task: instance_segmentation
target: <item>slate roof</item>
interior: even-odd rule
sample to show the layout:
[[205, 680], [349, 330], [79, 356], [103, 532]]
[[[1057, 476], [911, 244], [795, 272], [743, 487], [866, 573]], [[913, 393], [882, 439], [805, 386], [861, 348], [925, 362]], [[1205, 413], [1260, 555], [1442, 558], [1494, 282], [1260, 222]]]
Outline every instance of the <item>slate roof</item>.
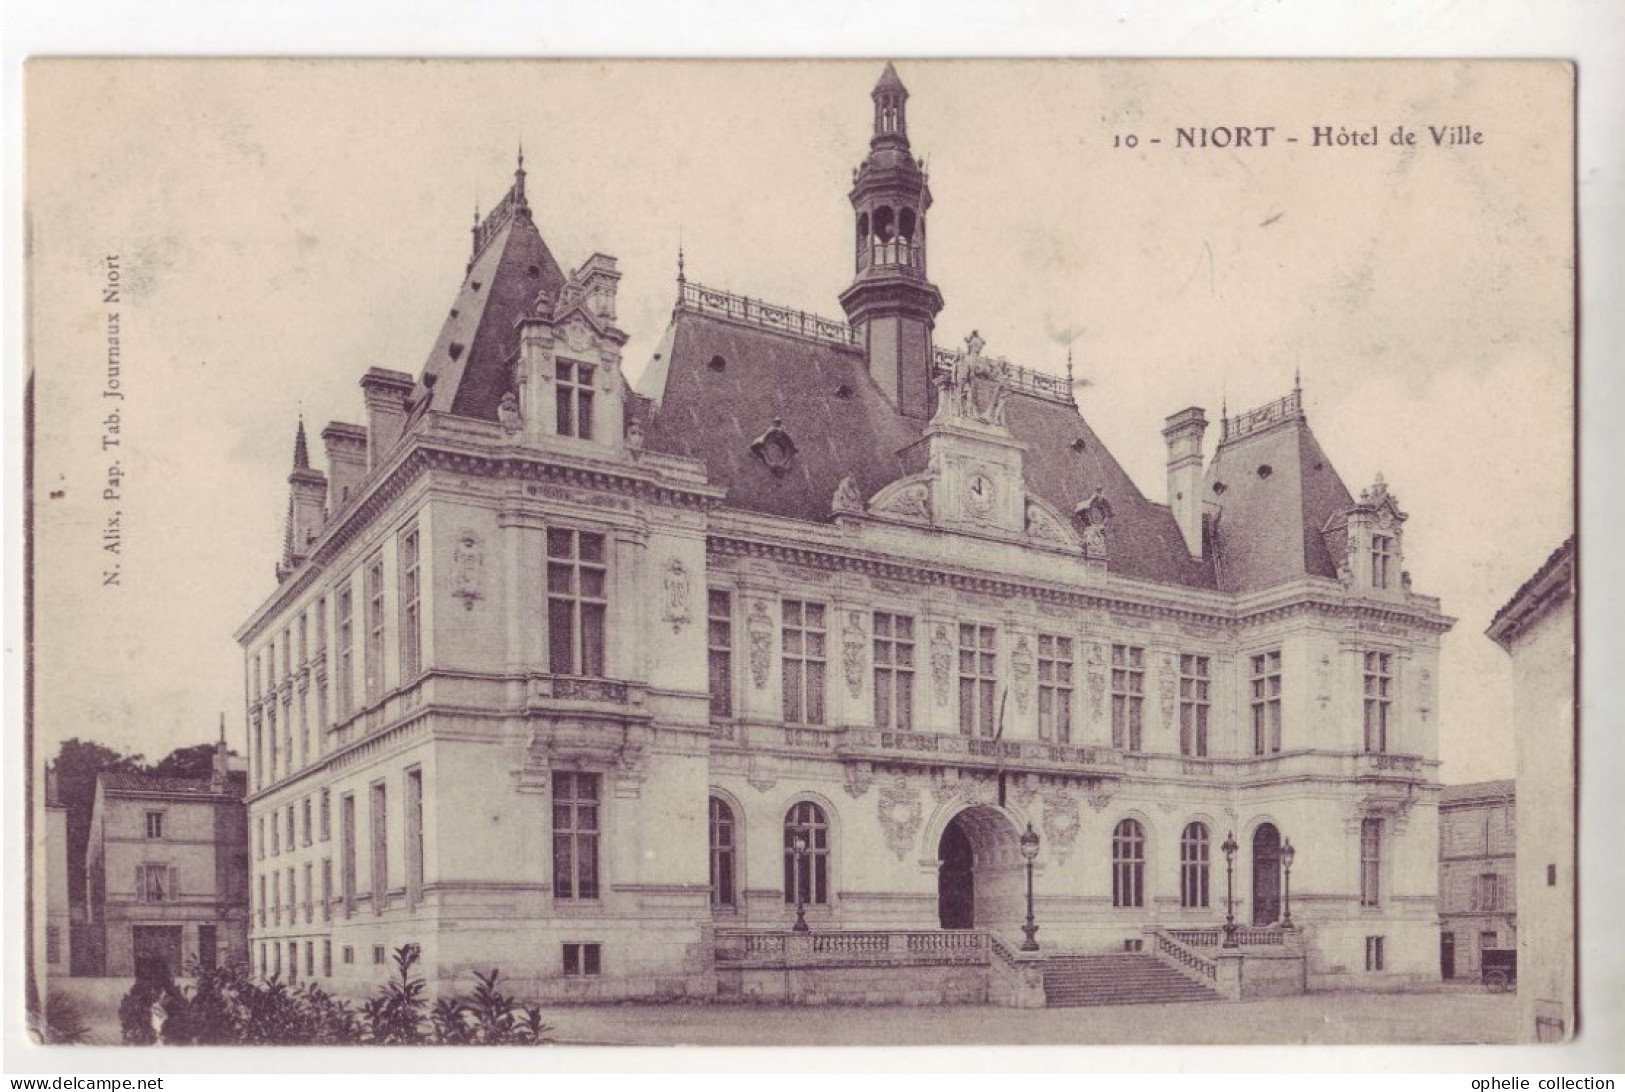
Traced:
[[514, 324], [544, 290], [556, 302], [565, 283], [564, 274], [527, 211], [519, 209], [495, 234], [472, 261], [412, 395], [415, 418], [427, 409], [494, 421], [500, 396], [511, 387], [510, 363], [518, 351], [518, 332]]
[[[653, 381], [664, 390], [644, 390], [661, 404], [645, 425], [645, 444], [648, 449], [699, 459], [707, 465], [711, 481], [727, 490], [726, 506], [799, 520], [826, 521], [838, 481], [850, 473], [866, 498], [897, 478], [924, 470], [923, 422], [898, 414], [869, 375], [861, 352], [691, 311], [678, 310]], [[1074, 407], [1017, 392], [1006, 403], [1006, 420], [1013, 437], [1027, 445], [1025, 468], [1027, 487], [1068, 515], [1100, 486], [1113, 507], [1109, 566], [1114, 572], [1147, 580], [1201, 587], [1214, 586], [1211, 565], [1191, 559], [1169, 508], [1146, 499]], [[772, 426], [777, 416], [799, 449], [789, 472], [777, 477], [751, 452], [751, 442]], [[724, 362], [720, 372], [710, 365], [715, 357]]]
[[122, 793], [209, 796], [227, 796], [239, 800], [245, 795], [248, 776], [243, 772], [233, 772], [227, 775], [226, 791], [222, 793], [213, 791], [211, 778], [164, 776], [135, 772], [115, 771], [101, 773], [100, 778], [105, 791]]
[[1208, 467], [1203, 497], [1220, 505], [1214, 564], [1219, 589], [1234, 592], [1262, 589], [1307, 575], [1336, 578], [1338, 569], [1320, 533], [1333, 513], [1355, 502], [1301, 414], [1220, 445]]
[[1516, 783], [1514, 779], [1502, 779], [1463, 784], [1443, 785], [1439, 801], [1440, 805], [1460, 803], [1468, 801], [1515, 798], [1515, 787]]

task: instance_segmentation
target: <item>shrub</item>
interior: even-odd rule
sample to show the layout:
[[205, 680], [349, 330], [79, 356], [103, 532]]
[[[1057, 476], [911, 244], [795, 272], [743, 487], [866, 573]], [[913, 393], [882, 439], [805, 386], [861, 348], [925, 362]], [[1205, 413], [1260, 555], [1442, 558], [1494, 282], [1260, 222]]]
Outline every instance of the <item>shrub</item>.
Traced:
[[[154, 1043], [154, 1021], [160, 1023], [163, 1043], [211, 1045], [344, 1045], [361, 1043], [383, 1045], [538, 1045], [551, 1041], [539, 1008], [525, 1005], [499, 989], [499, 971], [475, 975], [477, 985], [471, 994], [440, 1000], [430, 1009], [424, 980], [415, 971], [420, 955], [415, 945], [407, 945], [394, 951], [395, 975], [357, 1010], [313, 983], [297, 990], [274, 977], [257, 983], [242, 968], [192, 969], [196, 981], [186, 997], [170, 983], [153, 976], [141, 977], [119, 1005], [126, 1043]], [[154, 1018], [154, 1002], [162, 1001], [163, 1018]]]

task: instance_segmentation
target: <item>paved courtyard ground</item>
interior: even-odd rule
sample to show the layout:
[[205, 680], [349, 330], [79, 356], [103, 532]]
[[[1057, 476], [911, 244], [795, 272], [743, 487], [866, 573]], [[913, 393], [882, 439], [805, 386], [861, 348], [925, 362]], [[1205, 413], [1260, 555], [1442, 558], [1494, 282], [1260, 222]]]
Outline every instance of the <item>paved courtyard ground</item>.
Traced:
[[1454, 990], [1381, 995], [1334, 993], [1234, 1003], [1200, 1003], [1023, 1010], [986, 1006], [928, 1007], [774, 1007], [755, 1005], [617, 1005], [551, 1009], [546, 1016], [561, 1043], [620, 1045], [772, 1046], [1055, 1045], [1209, 1045], [1490, 1044], [1515, 1042], [1516, 996]]
[[[1021, 1010], [987, 1006], [929, 1007], [804, 1007], [724, 1004], [636, 1004], [548, 1008], [545, 1017], [563, 1044], [739, 1046], [1100, 1045], [1206, 1045], [1495, 1044], [1515, 1041], [1516, 996], [1455, 987], [1395, 994], [1325, 993], [1256, 1001]], [[67, 985], [94, 1026], [94, 1043], [118, 1044], [117, 1002], [128, 982], [76, 978]]]

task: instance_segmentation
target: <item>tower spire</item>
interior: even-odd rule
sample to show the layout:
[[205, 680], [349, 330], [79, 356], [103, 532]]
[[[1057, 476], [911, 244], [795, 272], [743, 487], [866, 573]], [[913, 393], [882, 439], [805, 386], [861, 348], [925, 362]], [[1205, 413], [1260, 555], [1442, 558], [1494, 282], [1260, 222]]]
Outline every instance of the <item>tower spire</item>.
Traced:
[[295, 470], [305, 470], [310, 468], [306, 435], [301, 414], [298, 421], [294, 450], [293, 466]]
[[892, 62], [888, 61], [871, 94], [875, 106], [873, 135], [870, 147], [890, 145], [906, 149], [908, 145], [906, 122], [906, 103], [909, 93], [899, 77]]

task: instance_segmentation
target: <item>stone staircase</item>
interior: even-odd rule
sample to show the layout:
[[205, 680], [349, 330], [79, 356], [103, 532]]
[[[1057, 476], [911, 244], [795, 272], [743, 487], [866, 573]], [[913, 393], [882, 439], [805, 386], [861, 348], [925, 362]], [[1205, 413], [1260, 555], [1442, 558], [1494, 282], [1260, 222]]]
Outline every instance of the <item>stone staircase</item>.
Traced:
[[1148, 953], [1104, 953], [1048, 956], [1043, 963], [1043, 984], [1047, 1007], [1168, 1003], [1222, 1000], [1216, 989], [1201, 984]]

